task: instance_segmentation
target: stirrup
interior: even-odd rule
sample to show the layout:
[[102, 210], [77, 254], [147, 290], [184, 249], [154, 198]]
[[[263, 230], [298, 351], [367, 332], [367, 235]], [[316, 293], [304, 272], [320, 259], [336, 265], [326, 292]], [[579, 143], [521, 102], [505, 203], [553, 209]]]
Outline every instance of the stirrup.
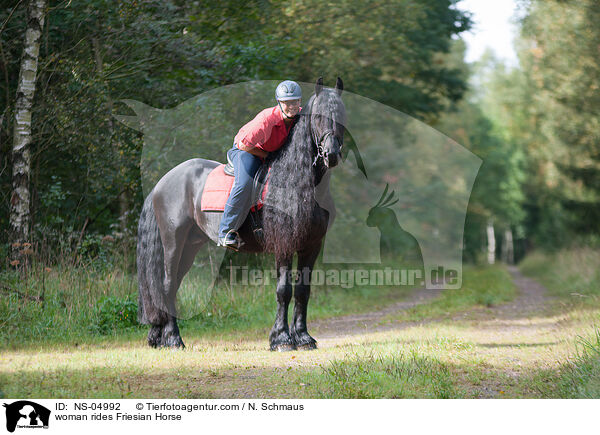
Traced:
[[[217, 245], [222, 246], [235, 251], [239, 251], [239, 250], [245, 243], [241, 238], [236, 230], [229, 230], [225, 236], [225, 237], [219, 239]], [[233, 234], [233, 240], [231, 237]]]

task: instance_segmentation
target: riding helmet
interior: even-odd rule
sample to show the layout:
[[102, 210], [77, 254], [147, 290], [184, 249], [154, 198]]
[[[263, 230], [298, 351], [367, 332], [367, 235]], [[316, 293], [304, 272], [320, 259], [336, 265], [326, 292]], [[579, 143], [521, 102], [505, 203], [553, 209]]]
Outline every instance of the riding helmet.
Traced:
[[302, 91], [300, 87], [296, 82], [289, 80], [285, 80], [278, 85], [275, 92], [276, 100], [279, 101], [283, 101], [299, 99], [302, 97]]

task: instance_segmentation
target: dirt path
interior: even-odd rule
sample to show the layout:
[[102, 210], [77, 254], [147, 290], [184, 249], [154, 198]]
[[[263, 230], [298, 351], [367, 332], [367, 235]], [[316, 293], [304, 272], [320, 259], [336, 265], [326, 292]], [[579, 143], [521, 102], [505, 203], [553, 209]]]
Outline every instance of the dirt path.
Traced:
[[[320, 339], [320, 344], [323, 340], [328, 344], [332, 344], [341, 339], [354, 336], [385, 331], [401, 330], [413, 326], [437, 322], [437, 319], [430, 319], [424, 322], [385, 322], [391, 317], [418, 305], [429, 303], [441, 294], [441, 290], [418, 289], [405, 301], [397, 302], [377, 311], [353, 315], [349, 315], [312, 322], [311, 328]], [[532, 279], [523, 276], [516, 266], [507, 266], [518, 291], [517, 297], [511, 302], [486, 309], [472, 309], [455, 315], [452, 320], [461, 321], [477, 320], [494, 322], [499, 326], [507, 322], [529, 317], [542, 312], [546, 309], [551, 299], [547, 296], [547, 292], [543, 285]], [[521, 328], [533, 325], [521, 324]], [[511, 326], [519, 326], [512, 321]]]
[[[326, 363], [333, 358], [340, 358], [340, 354], [351, 354], [378, 343], [398, 342], [402, 351], [414, 346], [420, 350], [436, 342], [441, 342], [446, 349], [439, 353], [443, 360], [448, 361], [453, 365], [457, 377], [471, 397], [484, 398], [511, 397], [535, 397], [538, 392], [524, 379], [541, 370], [556, 368], [560, 359], [566, 357], [572, 350], [573, 329], [565, 328], [565, 313], [551, 312], [551, 300], [545, 288], [538, 282], [522, 275], [517, 267], [507, 267], [517, 288], [517, 295], [511, 302], [489, 308], [478, 307], [456, 314], [450, 319], [429, 319], [418, 322], [383, 322], [413, 307], [433, 301], [442, 292], [420, 289], [415, 291], [407, 300], [395, 303], [375, 312], [344, 316], [311, 323], [311, 330], [319, 342], [319, 350], [312, 354], [300, 353], [292, 362], [288, 359], [283, 360], [287, 367], [298, 368], [309, 365]], [[252, 392], [261, 395], [256, 389]]]
[[550, 301], [546, 290], [543, 285], [533, 279], [523, 276], [516, 266], [509, 266], [508, 269], [519, 292], [518, 296], [512, 302], [498, 306], [493, 309], [494, 314], [499, 317], [508, 319], [526, 316], [540, 312], [544, 310]]
[[380, 310], [356, 315], [349, 315], [313, 322], [310, 327], [321, 340], [333, 341], [340, 338], [354, 335], [365, 334], [387, 330], [397, 329], [399, 325], [383, 325], [382, 323], [388, 316], [396, 314], [421, 304], [429, 302], [440, 295], [441, 290], [436, 290], [418, 289], [410, 295], [408, 299], [404, 301], [394, 303]]

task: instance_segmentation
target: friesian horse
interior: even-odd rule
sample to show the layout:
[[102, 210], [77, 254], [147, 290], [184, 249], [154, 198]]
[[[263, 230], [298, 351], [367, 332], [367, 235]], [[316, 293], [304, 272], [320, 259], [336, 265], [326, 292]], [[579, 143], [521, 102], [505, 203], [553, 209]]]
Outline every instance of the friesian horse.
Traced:
[[[310, 294], [310, 277], [327, 229], [333, 204], [329, 195], [329, 170], [340, 162], [345, 128], [345, 108], [341, 98], [344, 82], [338, 77], [335, 88], [324, 88], [322, 78], [317, 79], [315, 90], [289, 134], [286, 143], [277, 151], [270, 154], [266, 162], [270, 168], [268, 190], [263, 207], [258, 213], [258, 221], [262, 224], [263, 236], [259, 238], [254, 232], [248, 217], [238, 232], [245, 242], [240, 251], [274, 253], [277, 273], [276, 295], [278, 307], [275, 321], [270, 334], [270, 350], [316, 349], [316, 341], [307, 331], [307, 310]], [[201, 212], [200, 202], [207, 176], [219, 163], [214, 161], [196, 158], [183, 162], [164, 175], [145, 199], [138, 226], [137, 259], [139, 294], [138, 319], [140, 323], [152, 325], [147, 338], [151, 347], [185, 347], [178, 328], [175, 308], [176, 294], [183, 278], [190, 268], [201, 246], [210, 240], [216, 242], [222, 212]], [[288, 326], [288, 308], [292, 295], [292, 259], [296, 252], [298, 256], [297, 269], [299, 279], [295, 280], [293, 295], [295, 299], [292, 323]]]

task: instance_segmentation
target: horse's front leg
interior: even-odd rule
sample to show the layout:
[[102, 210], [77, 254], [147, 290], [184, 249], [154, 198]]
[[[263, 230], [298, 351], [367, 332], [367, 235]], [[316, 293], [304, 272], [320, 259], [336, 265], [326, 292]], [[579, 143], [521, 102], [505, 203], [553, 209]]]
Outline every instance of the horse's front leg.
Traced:
[[293, 320], [290, 329], [291, 335], [297, 348], [301, 350], [312, 350], [317, 348], [316, 340], [307, 333], [307, 308], [310, 296], [310, 281], [314, 264], [320, 251], [321, 245], [319, 243], [298, 253], [298, 280], [295, 285], [294, 292], [295, 301], [293, 315]]
[[291, 258], [277, 259], [276, 263], [278, 280], [276, 294], [278, 307], [275, 322], [270, 334], [270, 350], [284, 351], [295, 350], [295, 346], [289, 332], [288, 319], [288, 308], [292, 293], [292, 282], [291, 275], [292, 259]]

